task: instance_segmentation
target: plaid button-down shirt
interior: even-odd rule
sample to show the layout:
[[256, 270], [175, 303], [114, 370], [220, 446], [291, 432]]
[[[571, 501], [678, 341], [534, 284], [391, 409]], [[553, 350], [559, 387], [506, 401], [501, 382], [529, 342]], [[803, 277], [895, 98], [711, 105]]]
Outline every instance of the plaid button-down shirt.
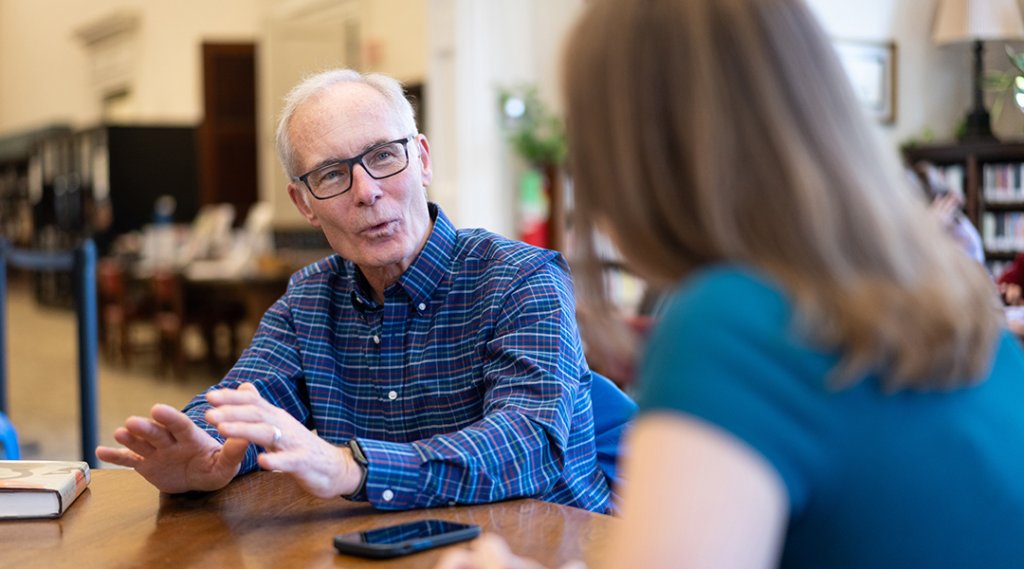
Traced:
[[[253, 382], [263, 396], [336, 445], [357, 437], [369, 463], [364, 497], [380, 509], [398, 509], [496, 501], [516, 497], [533, 497], [604, 513], [610, 505], [610, 491], [596, 464], [589, 374], [575, 320], [575, 302], [566, 262], [555, 252], [536, 248], [481, 230], [456, 230], [441, 210], [431, 203], [435, 224], [424, 249], [399, 280], [385, 290], [383, 305], [364, 293], [366, 282], [352, 263], [334, 255], [298, 271], [291, 279], [287, 292], [264, 316], [252, 342], [218, 387], [233, 387], [244, 381]], [[208, 406], [202, 393], [184, 409], [197, 424], [223, 440], [202, 417]], [[257, 469], [257, 447], [251, 444], [242, 466], [242, 473]]]

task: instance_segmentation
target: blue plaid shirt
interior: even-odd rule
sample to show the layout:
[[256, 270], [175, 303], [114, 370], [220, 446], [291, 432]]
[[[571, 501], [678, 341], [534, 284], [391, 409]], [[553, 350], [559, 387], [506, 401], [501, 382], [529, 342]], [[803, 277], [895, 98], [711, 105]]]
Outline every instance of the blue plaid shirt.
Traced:
[[[264, 316], [251, 344], [218, 387], [233, 387], [251, 381], [262, 395], [335, 445], [357, 438], [369, 462], [364, 498], [382, 510], [489, 502], [518, 497], [532, 497], [604, 513], [610, 507], [610, 490], [596, 464], [589, 374], [574, 315], [575, 303], [568, 267], [558, 253], [525, 245], [480, 229], [457, 230], [435, 204], [429, 205], [435, 224], [425, 247], [399, 280], [384, 290], [384, 304], [373, 301], [364, 278], [352, 263], [334, 255], [304, 268], [292, 276], [287, 291]], [[214, 436], [223, 440], [202, 416], [209, 407], [201, 393], [186, 406], [185, 413]], [[240, 472], [258, 470], [256, 445], [250, 445]]]

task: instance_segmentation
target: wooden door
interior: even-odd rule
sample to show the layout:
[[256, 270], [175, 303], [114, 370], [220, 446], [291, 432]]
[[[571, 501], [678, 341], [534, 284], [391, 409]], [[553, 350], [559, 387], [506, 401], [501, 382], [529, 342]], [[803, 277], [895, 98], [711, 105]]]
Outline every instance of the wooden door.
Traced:
[[204, 43], [202, 47], [204, 115], [199, 132], [201, 204], [229, 203], [235, 206], [237, 222], [243, 222], [250, 206], [258, 201], [256, 108], [255, 45], [251, 43]]

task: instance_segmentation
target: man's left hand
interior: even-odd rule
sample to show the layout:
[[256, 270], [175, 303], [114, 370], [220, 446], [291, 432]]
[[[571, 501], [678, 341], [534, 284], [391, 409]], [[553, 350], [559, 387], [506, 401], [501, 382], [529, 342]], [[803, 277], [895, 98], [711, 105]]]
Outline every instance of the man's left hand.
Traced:
[[361, 468], [354, 460], [349, 449], [332, 445], [312, 432], [288, 413], [262, 398], [256, 388], [251, 383], [243, 383], [236, 389], [219, 389], [207, 393], [206, 399], [214, 408], [207, 411], [206, 418], [224, 437], [245, 439], [267, 450], [257, 458], [260, 467], [266, 470], [275, 470], [291, 474], [308, 493], [322, 498], [329, 498], [352, 494], [357, 490], [362, 476]]

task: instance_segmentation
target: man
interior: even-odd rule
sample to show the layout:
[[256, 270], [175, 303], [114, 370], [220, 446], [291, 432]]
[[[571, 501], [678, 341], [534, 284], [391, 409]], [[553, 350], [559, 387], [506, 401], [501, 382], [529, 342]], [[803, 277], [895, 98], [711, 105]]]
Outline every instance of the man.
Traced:
[[480, 230], [456, 230], [440, 208], [425, 199], [432, 173], [428, 140], [417, 132], [413, 112], [396, 80], [337, 69], [307, 79], [289, 94], [277, 129], [277, 150], [290, 179], [288, 195], [310, 224], [321, 229], [336, 253], [293, 275], [287, 292], [265, 315], [251, 344], [223, 381], [189, 403], [183, 413], [165, 405], [154, 405], [150, 418], [131, 417], [113, 436], [124, 448], [97, 448], [100, 460], [134, 468], [162, 491], [213, 490], [256, 468], [287, 472], [314, 496], [367, 500], [377, 508], [397, 509], [495, 501], [524, 495], [598, 511], [608, 510], [611, 491], [595, 462], [589, 374], [574, 318], [574, 298], [567, 268], [561, 256]]

